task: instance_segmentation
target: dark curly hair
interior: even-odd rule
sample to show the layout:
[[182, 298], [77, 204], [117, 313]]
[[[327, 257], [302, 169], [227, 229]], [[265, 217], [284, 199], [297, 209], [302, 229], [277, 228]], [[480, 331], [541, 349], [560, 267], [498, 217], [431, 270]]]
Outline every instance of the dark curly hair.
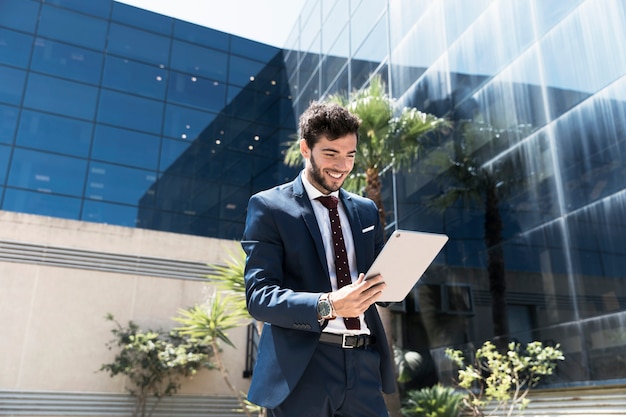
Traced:
[[358, 132], [361, 122], [359, 118], [340, 105], [331, 103], [312, 102], [310, 106], [304, 111], [299, 120], [300, 133], [300, 137], [305, 140], [308, 147], [312, 149], [315, 144], [323, 136], [332, 141], [336, 139], [352, 133], [356, 134], [358, 141]]

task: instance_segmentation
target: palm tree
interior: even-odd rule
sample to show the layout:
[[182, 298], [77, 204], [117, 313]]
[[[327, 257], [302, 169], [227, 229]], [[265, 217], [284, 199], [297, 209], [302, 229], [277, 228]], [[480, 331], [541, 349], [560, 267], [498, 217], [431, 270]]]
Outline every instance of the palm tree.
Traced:
[[[379, 210], [382, 224], [386, 227], [386, 214], [382, 198], [382, 191], [381, 173], [389, 169], [409, 169], [418, 157], [421, 149], [421, 140], [426, 134], [448, 126], [447, 122], [443, 119], [421, 112], [414, 108], [403, 107], [398, 116], [395, 101], [386, 94], [386, 87], [380, 76], [373, 76], [368, 87], [354, 92], [351, 97], [335, 95], [329, 97], [328, 101], [335, 102], [345, 107], [360, 118], [362, 122], [359, 131], [359, 146], [353, 171], [343, 186], [347, 190], [363, 194], [375, 202]], [[290, 166], [296, 166], [302, 163], [299, 147], [299, 141], [295, 140], [286, 151], [285, 163]]]
[[[359, 143], [353, 172], [343, 185], [346, 190], [363, 194], [375, 202], [378, 208], [382, 226], [386, 228], [386, 212], [383, 204], [381, 174], [388, 169], [409, 169], [418, 157], [421, 149], [421, 139], [427, 134], [446, 127], [448, 123], [443, 119], [421, 112], [414, 108], [404, 108], [398, 111], [395, 101], [387, 95], [385, 84], [379, 76], [373, 76], [367, 88], [356, 91], [349, 97], [342, 95], [332, 95], [327, 101], [335, 102], [345, 107], [360, 118], [362, 122], [359, 131]], [[285, 163], [291, 167], [302, 163], [299, 147], [299, 140], [295, 140], [289, 147], [285, 155]], [[387, 332], [388, 343], [392, 350], [394, 337], [391, 331], [393, 318], [389, 309], [380, 309], [381, 320]], [[385, 397], [393, 417], [401, 415], [399, 394]]]
[[503, 221], [500, 211], [502, 199], [509, 194], [514, 186], [519, 186], [524, 180], [518, 175], [524, 170], [514, 169], [521, 164], [514, 153], [500, 162], [487, 165], [482, 164], [479, 159], [481, 145], [495, 138], [503, 139], [503, 134], [494, 132], [493, 127], [467, 120], [458, 120], [449, 141], [437, 145], [424, 161], [423, 168], [434, 167], [440, 172], [444, 171], [441, 191], [438, 195], [426, 197], [427, 206], [443, 211], [459, 201], [463, 202], [465, 207], [470, 207], [472, 202], [483, 206], [484, 214], [484, 238], [486, 250], [489, 287], [492, 298], [492, 318], [495, 336], [499, 346], [506, 346], [505, 337], [508, 333], [508, 317], [506, 307], [506, 276], [503, 249]]

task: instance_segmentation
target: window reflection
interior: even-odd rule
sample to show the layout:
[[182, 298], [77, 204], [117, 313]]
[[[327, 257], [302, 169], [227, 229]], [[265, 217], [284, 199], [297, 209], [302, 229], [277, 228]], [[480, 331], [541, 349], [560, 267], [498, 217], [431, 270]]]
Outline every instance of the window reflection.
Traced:
[[7, 183], [10, 186], [46, 193], [62, 194], [80, 197], [83, 192], [87, 162], [82, 159], [23, 149], [16, 148], [13, 155]]
[[112, 56], [106, 56], [104, 70], [102, 81], [103, 86], [123, 92], [140, 95], [156, 99], [164, 99], [166, 87], [168, 80], [168, 71], [157, 65], [143, 64], [129, 59]]
[[154, 197], [153, 192], [147, 192], [155, 181], [157, 177], [155, 172], [91, 161], [89, 168], [86, 191], [86, 198], [94, 200], [123, 203], [137, 206], [139, 201], [147, 195], [148, 199], [144, 200], [144, 204], [153, 205]]
[[84, 121], [38, 112], [24, 110], [21, 117], [16, 142], [17, 145], [25, 147], [83, 157], [87, 157], [89, 153], [89, 149], [91, 142], [92, 124]]
[[27, 68], [32, 48], [33, 37], [17, 32], [1, 28], [0, 29], [0, 64], [6, 64], [23, 68]]
[[44, 3], [42, 8], [37, 31], [39, 36], [53, 39], [98, 50], [102, 50], [105, 46], [107, 27], [107, 22], [104, 20], [52, 6]]
[[24, 106], [43, 111], [74, 117], [90, 120], [94, 117], [98, 89], [87, 85], [38, 74], [34, 73], [30, 73], [24, 98]]

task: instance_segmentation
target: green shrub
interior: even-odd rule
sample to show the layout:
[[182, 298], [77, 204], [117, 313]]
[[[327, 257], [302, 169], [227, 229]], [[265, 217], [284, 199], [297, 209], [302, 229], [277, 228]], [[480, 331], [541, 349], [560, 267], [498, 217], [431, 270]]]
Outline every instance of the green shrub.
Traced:
[[406, 417], [458, 417], [464, 396], [464, 395], [456, 391], [451, 387], [447, 387], [437, 384], [437, 385], [416, 390], [408, 391], [402, 409], [402, 414]]

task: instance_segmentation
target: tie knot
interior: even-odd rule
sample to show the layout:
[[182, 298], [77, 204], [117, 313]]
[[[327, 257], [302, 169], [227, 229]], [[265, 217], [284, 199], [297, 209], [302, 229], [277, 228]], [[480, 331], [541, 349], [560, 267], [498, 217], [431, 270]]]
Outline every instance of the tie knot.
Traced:
[[332, 196], [321, 196], [317, 198], [327, 209], [332, 209], [337, 208], [338, 203], [338, 199], [336, 197]]

